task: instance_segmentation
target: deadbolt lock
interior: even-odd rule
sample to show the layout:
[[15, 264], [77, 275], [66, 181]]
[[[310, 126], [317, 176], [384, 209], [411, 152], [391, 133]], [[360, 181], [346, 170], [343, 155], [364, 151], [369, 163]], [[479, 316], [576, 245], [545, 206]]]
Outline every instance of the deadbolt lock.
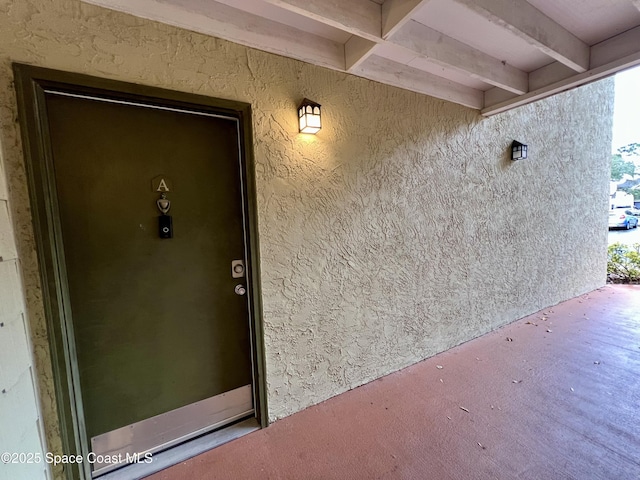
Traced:
[[243, 260], [233, 260], [232, 263], [232, 278], [240, 278], [244, 277], [245, 273], [245, 268]]
[[246, 294], [246, 289], [243, 285], [239, 284], [237, 284], [234, 290], [236, 294], [241, 296]]

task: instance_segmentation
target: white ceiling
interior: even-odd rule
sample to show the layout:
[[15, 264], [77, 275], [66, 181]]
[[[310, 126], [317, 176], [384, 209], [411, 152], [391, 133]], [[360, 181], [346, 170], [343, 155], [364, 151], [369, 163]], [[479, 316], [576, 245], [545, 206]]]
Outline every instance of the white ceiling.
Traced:
[[252, 47], [451, 101], [480, 110], [485, 115], [495, 114], [607, 76], [640, 63], [640, 0], [216, 0], [83, 0], [90, 3], [189, 29]]

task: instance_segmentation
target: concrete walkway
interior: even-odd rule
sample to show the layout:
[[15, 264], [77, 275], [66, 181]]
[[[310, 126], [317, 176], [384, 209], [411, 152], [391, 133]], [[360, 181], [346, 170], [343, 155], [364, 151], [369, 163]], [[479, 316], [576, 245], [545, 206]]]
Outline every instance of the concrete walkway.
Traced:
[[609, 286], [552, 307], [420, 363], [329, 400], [234, 441], [149, 477], [154, 480], [201, 479], [437, 479], [528, 479], [623, 480], [640, 479], [640, 286]]

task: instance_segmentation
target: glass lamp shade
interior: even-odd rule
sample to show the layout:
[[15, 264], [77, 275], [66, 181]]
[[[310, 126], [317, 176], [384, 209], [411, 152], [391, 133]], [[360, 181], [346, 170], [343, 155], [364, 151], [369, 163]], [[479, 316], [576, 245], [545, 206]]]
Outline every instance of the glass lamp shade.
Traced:
[[316, 134], [321, 128], [321, 112], [320, 105], [305, 98], [299, 107], [298, 111], [299, 115], [299, 131], [302, 133]]
[[519, 160], [527, 158], [527, 154], [528, 146], [524, 144], [517, 141], [513, 141], [512, 146], [512, 160]]

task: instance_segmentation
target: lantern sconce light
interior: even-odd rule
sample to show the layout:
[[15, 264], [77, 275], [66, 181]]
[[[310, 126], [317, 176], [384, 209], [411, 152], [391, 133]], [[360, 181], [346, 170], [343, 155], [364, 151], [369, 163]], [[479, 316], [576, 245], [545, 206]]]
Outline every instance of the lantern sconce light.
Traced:
[[528, 145], [519, 142], [514, 140], [511, 147], [511, 159], [515, 161], [515, 160], [519, 160], [526, 159], [527, 155]]
[[299, 129], [300, 133], [316, 134], [321, 128], [321, 105], [305, 98], [303, 100], [298, 108], [299, 122]]

